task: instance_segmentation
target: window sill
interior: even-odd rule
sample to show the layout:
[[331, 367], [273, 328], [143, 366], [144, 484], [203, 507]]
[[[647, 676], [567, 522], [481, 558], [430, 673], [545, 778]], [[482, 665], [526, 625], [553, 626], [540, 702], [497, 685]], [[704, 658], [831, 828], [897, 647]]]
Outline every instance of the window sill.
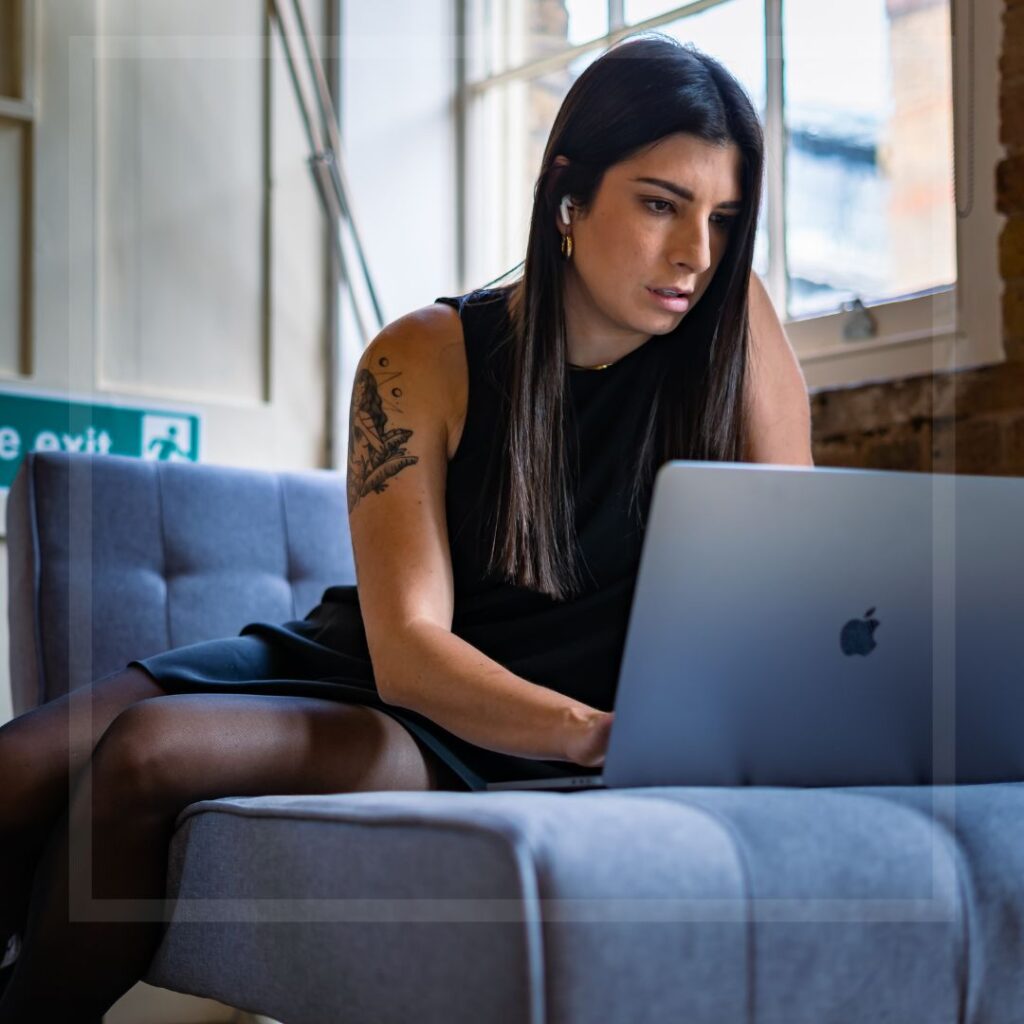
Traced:
[[[956, 289], [947, 289], [929, 295], [867, 307], [878, 326], [878, 336], [859, 340], [842, 339], [842, 326], [848, 322], [848, 313], [788, 322], [784, 327], [802, 367], [811, 394], [836, 388], [871, 384], [999, 364], [1005, 361], [999, 318], [999, 305], [994, 290], [984, 297], [985, 304], [967, 303]], [[958, 302], [963, 304], [958, 317]]]
[[977, 345], [968, 337], [950, 331], [910, 342], [893, 341], [876, 343], [871, 350], [862, 349], [822, 358], [819, 362], [802, 363], [809, 391], [812, 395], [837, 389], [882, 384], [916, 377], [930, 376], [1005, 363], [1005, 353], [1000, 345], [998, 356], [985, 358], [977, 355]]

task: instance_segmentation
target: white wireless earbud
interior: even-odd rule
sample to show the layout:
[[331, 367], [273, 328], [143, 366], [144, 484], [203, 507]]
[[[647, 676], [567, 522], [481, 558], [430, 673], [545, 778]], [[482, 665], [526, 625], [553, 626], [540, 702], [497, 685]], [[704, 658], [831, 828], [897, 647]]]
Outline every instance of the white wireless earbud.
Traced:
[[560, 210], [563, 223], [567, 226], [571, 225], [569, 210], [572, 206], [569, 194], [566, 194], [562, 199], [560, 205]]

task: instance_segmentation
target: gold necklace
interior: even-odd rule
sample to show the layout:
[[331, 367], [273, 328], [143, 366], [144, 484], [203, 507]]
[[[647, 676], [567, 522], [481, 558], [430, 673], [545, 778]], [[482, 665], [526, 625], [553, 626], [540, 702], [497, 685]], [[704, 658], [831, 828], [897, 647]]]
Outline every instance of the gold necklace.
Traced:
[[618, 360], [611, 362], [594, 366], [584, 366], [568, 363], [569, 368], [577, 370], [585, 370], [589, 371], [596, 370], [603, 370], [615, 364]]

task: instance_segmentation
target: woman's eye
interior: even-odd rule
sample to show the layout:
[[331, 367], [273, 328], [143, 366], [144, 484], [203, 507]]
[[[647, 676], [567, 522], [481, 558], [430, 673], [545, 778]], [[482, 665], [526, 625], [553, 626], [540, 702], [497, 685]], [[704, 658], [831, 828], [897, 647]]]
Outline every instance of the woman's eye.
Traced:
[[[660, 214], [669, 212], [674, 209], [673, 204], [669, 201], [658, 199], [648, 199], [643, 201], [652, 212]], [[717, 214], [712, 216], [712, 222], [726, 230], [730, 229], [738, 218], [735, 216]]]

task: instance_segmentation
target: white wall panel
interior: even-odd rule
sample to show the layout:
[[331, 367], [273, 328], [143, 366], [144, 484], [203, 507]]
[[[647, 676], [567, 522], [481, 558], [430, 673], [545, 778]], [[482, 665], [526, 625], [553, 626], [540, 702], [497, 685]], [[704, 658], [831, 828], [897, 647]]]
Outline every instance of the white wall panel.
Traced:
[[[178, 0], [172, 5], [106, 0], [99, 10], [104, 53], [99, 62], [97, 110], [98, 230], [98, 338], [102, 386], [130, 391], [136, 386], [193, 396], [259, 402], [265, 391], [263, 204], [266, 66], [258, 40], [263, 26], [263, 9], [247, 0], [221, 0], [216, 4]], [[131, 46], [118, 46], [118, 37], [128, 37]]]

